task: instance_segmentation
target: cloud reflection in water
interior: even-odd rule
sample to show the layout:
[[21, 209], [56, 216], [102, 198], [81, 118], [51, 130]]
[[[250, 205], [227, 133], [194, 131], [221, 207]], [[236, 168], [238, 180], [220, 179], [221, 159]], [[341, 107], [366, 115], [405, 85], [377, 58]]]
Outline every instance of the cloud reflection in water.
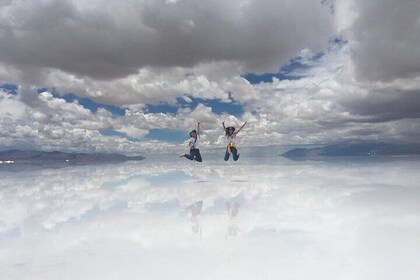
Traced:
[[416, 265], [420, 259], [420, 189], [419, 160], [401, 160], [359, 163], [351, 162], [299, 162], [279, 161], [272, 163], [246, 160], [238, 164], [222, 164], [216, 161], [198, 165], [182, 162], [155, 162], [147, 160], [143, 162], [114, 165], [87, 166], [17, 172], [0, 172], [0, 278], [5, 279], [152, 279], [277, 279], [281, 276], [286, 279], [395, 279], [414, 279], [420, 272]]

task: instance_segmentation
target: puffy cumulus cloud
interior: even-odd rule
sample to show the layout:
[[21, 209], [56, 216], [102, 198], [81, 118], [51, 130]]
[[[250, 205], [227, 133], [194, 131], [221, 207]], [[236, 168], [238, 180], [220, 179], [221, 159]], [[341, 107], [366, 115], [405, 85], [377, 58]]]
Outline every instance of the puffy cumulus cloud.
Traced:
[[11, 95], [0, 90], [0, 119], [9, 118], [15, 119], [19, 118], [23, 118], [25, 111], [22, 103]]
[[[103, 152], [120, 152], [128, 154], [142, 153], [146, 150], [153, 151], [164, 148], [174, 150], [175, 146], [163, 142], [147, 140], [144, 136], [152, 126], [153, 117], [147, 116], [151, 119], [137, 127], [127, 118], [114, 118], [110, 112], [102, 108], [93, 113], [76, 102], [68, 102], [47, 92], [38, 93], [32, 89], [20, 88], [17, 96], [1, 92], [0, 99], [1, 116], [0, 121], [0, 135], [2, 147], [33, 148], [45, 150], [81, 151], [90, 152], [94, 151]], [[110, 129], [126, 133], [129, 136], [143, 141], [137, 143], [123, 137], [111, 136], [105, 136], [101, 134], [101, 129]]]
[[391, 81], [397, 79], [410, 79], [420, 76], [420, 51], [418, 47], [420, 44], [420, 3], [414, 0], [392, 1], [393, 0], [353, 1], [342, 0], [337, 3], [338, 20], [342, 21], [339, 25], [352, 46], [352, 57], [354, 61], [359, 79], [375, 81]]
[[376, 140], [414, 142], [418, 141], [420, 134], [412, 130], [418, 131], [419, 127], [420, 83], [413, 81], [403, 89], [403, 82], [397, 81], [390, 83], [376, 83], [358, 82], [355, 78], [354, 69], [351, 60], [351, 47], [346, 44], [341, 46], [333, 46], [318, 62], [310, 61], [307, 68], [298, 69], [299, 73], [303, 78], [296, 80], [279, 80], [274, 78], [273, 82], [257, 84], [254, 88], [261, 97], [249, 105], [249, 110], [259, 113], [250, 117], [254, 119], [250, 125], [251, 129], [245, 134], [246, 142], [267, 143], [267, 138], [276, 143], [321, 143], [348, 140]]
[[72, 92], [76, 93], [80, 96], [88, 97], [98, 102], [123, 106], [128, 106], [150, 104], [169, 103], [174, 104], [178, 98], [183, 98], [187, 99], [190, 97], [205, 99], [216, 99], [226, 102], [231, 102], [232, 98], [239, 101], [249, 101], [256, 98], [255, 92], [250, 84], [243, 78], [239, 76], [243, 71], [243, 67], [235, 63], [225, 62], [200, 64], [191, 68], [174, 67], [166, 69], [160, 68], [146, 67], [139, 70], [137, 74], [133, 74], [126, 77], [114, 80], [98, 80], [87, 77], [79, 77], [57, 70], [52, 70], [44, 71], [43, 80], [50, 87], [58, 88], [62, 92]]
[[[81, 151], [88, 152], [118, 152], [127, 154], [152, 153], [158, 151], [164, 151], [172, 153], [177, 153], [181, 151], [182, 143], [170, 144], [165, 141], [150, 140], [147, 136], [152, 129], [185, 131], [196, 127], [196, 122], [200, 121], [203, 129], [202, 138], [203, 146], [208, 147], [215, 143], [222, 133], [220, 122], [222, 118], [228, 119], [232, 117], [226, 114], [222, 115], [215, 114], [210, 107], [200, 104], [193, 108], [181, 108], [174, 114], [166, 113], [147, 113], [141, 108], [126, 108], [124, 116], [115, 116], [104, 108], [99, 108], [95, 113], [79, 104], [78, 100], [70, 102], [47, 91], [38, 93], [35, 89], [20, 87], [17, 96], [1, 91], [0, 100], [1, 115], [0, 121], [2, 148], [12, 147], [17, 148], [32, 148], [46, 150]], [[111, 131], [111, 136], [105, 132]]]
[[194, 109], [188, 108], [180, 108], [175, 114], [153, 113], [146, 113], [142, 110], [134, 110], [126, 109], [126, 115], [121, 119], [125, 124], [129, 124], [135, 127], [141, 127], [148, 130], [155, 129], [168, 129], [182, 131], [186, 131], [195, 128], [198, 120], [201, 124], [201, 142], [203, 146], [208, 148], [215, 144], [224, 131], [221, 128], [221, 121], [226, 118], [227, 120], [230, 116], [226, 114], [222, 115], [215, 114], [212, 110], [212, 108], [199, 103]]

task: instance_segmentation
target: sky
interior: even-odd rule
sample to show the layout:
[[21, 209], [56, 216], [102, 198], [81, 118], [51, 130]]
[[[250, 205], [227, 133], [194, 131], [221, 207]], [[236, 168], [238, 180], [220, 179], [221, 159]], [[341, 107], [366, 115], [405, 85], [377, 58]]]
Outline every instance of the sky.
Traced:
[[30, 0], [22, 1], [0, 0], [0, 150], [9, 148], [90, 152], [113, 152], [135, 154], [184, 151], [188, 132], [201, 122], [201, 149], [225, 146], [221, 122], [237, 127], [248, 122], [238, 138], [240, 146], [325, 144], [346, 141], [377, 141], [397, 143], [420, 142], [420, 2], [415, 0], [308, 0], [294, 1], [246, 0], [218, 1], [176, 0], [134, 1]]

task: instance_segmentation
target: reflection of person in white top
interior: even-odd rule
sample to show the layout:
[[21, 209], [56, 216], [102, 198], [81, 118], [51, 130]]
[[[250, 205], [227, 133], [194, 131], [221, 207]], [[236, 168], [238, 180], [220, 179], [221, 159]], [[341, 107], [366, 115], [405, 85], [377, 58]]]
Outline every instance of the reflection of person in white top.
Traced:
[[229, 202], [225, 202], [229, 223], [227, 230], [227, 234], [226, 237], [231, 236], [235, 236], [241, 231], [236, 223], [236, 217], [238, 216], [240, 203], [236, 202], [234, 204], [232, 208]]
[[228, 143], [225, 155], [224, 160], [227, 161], [229, 160], [230, 154], [232, 154], [233, 160], [236, 161], [238, 160], [240, 155], [236, 147], [236, 142], [235, 144], [236, 136], [243, 128], [246, 124], [246, 122], [240, 127], [238, 131], [235, 132], [235, 128], [233, 127], [228, 127], [226, 128], [224, 121], [222, 123]]
[[199, 234], [201, 239], [202, 232], [201, 227], [199, 223], [197, 218], [201, 213], [202, 208], [203, 204], [203, 201], [199, 200], [201, 201], [198, 201], [193, 204], [189, 205], [186, 209], [190, 211], [191, 213], [191, 228], [193, 232]]
[[188, 145], [189, 145], [190, 150], [190, 154], [183, 154], [179, 157], [184, 157], [190, 160], [194, 160], [200, 162], [202, 162], [202, 158], [200, 152], [200, 150], [198, 149], [200, 141], [200, 134], [199, 136], [200, 130], [200, 122], [197, 122], [197, 130], [192, 130], [189, 135], [190, 135], [190, 140]]

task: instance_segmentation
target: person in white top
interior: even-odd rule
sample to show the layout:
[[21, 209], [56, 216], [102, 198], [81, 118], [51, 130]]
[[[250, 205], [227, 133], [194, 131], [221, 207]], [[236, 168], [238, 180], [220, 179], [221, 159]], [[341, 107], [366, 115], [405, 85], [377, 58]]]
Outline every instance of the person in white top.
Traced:
[[224, 160], [227, 161], [229, 160], [230, 154], [232, 154], [233, 160], [236, 161], [238, 160], [240, 155], [236, 147], [236, 142], [235, 144], [236, 136], [243, 128], [246, 124], [246, 122], [241, 126], [239, 130], [235, 132], [235, 128], [233, 127], [227, 127], [226, 129], [225, 124], [223, 120], [222, 124], [224, 129], [228, 144], [227, 146], [225, 155]]
[[198, 149], [200, 141], [200, 134], [199, 136], [200, 128], [200, 122], [197, 122], [197, 130], [193, 130], [189, 133], [190, 137], [189, 146], [190, 150], [190, 154], [183, 154], [179, 157], [184, 157], [190, 160], [199, 161], [197, 162], [202, 162], [202, 158], [200, 152], [200, 150]]

